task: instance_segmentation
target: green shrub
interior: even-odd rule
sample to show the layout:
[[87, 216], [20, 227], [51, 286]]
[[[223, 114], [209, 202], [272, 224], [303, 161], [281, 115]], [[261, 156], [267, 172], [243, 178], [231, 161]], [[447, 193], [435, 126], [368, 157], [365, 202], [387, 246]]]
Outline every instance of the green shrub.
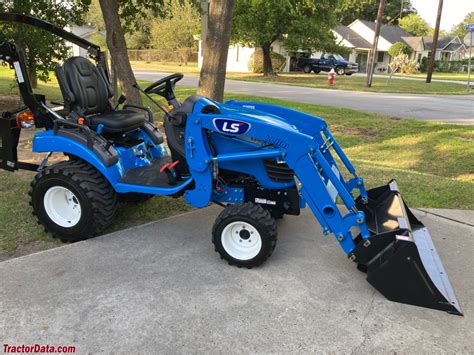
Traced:
[[423, 57], [420, 64], [420, 71], [424, 73], [427, 71], [428, 65], [428, 57]]
[[[463, 72], [467, 71], [468, 60], [464, 59], [463, 60], [451, 61], [447, 61], [435, 60], [434, 65], [434, 72], [451, 73], [456, 73]], [[427, 57], [423, 57], [421, 61], [420, 68], [420, 72], [427, 72], [429, 59]]]
[[397, 42], [393, 44], [392, 44], [388, 51], [388, 53], [391, 57], [395, 57], [401, 53], [409, 55], [412, 53], [412, 49], [407, 45], [401, 42]]
[[[263, 52], [260, 50], [256, 50], [251, 56], [248, 63], [248, 67], [251, 72], [256, 73], [263, 73]], [[280, 54], [271, 51], [271, 57], [272, 65], [274, 72], [280, 72], [284, 69], [286, 62], [286, 58]]]

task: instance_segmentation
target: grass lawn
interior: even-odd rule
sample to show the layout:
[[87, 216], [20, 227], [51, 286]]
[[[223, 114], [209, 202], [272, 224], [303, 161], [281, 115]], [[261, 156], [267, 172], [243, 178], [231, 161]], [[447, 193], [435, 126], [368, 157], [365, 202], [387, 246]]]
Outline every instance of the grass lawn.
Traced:
[[187, 66], [185, 65], [181, 65], [176, 62], [153, 62], [135, 61], [131, 61], [131, 66], [132, 64], [133, 69], [144, 70], [154, 70], [173, 73], [179, 72], [187, 74], [194, 74], [199, 75], [200, 71], [196, 62], [189, 62]]
[[427, 84], [422, 81], [393, 79], [389, 84], [386, 77], [374, 77], [372, 87], [368, 88], [366, 85], [366, 76], [336, 76], [335, 80], [335, 84], [332, 88], [327, 86], [327, 73], [314, 74], [294, 73], [281, 73], [277, 76], [273, 77], [264, 77], [260, 74], [242, 73], [228, 73], [227, 78], [246, 81], [268, 82], [269, 83], [290, 85], [339, 90], [361, 91], [387, 93], [437, 94], [467, 94], [466, 89], [463, 85], [452, 83], [446, 83], [434, 82]]
[[[389, 85], [386, 77], [373, 77], [373, 84], [371, 88], [367, 88], [365, 84], [367, 78], [360, 76], [336, 76], [336, 85], [333, 87], [327, 87], [327, 73], [314, 74], [294, 73], [281, 73], [277, 77], [265, 78], [260, 74], [246, 73], [240, 73], [228, 72], [226, 78], [237, 80], [262, 82], [330, 89], [341, 90], [396, 93], [433, 94], [467, 94], [465, 87], [461, 85], [453, 83], [441, 83], [433, 82], [429, 84], [416, 80], [410, 81], [393, 79]], [[176, 63], [154, 62], [132, 62], [133, 69], [143, 70], [155, 70], [163, 72], [181, 72], [187, 74], [194, 74], [199, 75], [199, 70], [196, 63], [189, 63], [188, 66], [180, 66]], [[467, 80], [466, 74], [435, 73], [433, 79]], [[419, 74], [412, 77], [425, 77], [425, 74]]]
[[[325, 118], [334, 134], [366, 181], [369, 188], [386, 183], [390, 178], [396, 178], [408, 204], [413, 207], [428, 207], [474, 209], [474, 131], [474, 127], [460, 126], [409, 120], [399, 120], [386, 118], [379, 115], [359, 112], [352, 110], [323, 106], [303, 104], [267, 98], [228, 94], [225, 99], [261, 101], [278, 104]], [[2, 228], [0, 234], [0, 260], [61, 244], [39, 228], [32, 217], [27, 192], [34, 173], [26, 172], [11, 173], [0, 171], [0, 224]], [[157, 197], [141, 205], [121, 205], [115, 222], [106, 232], [117, 230], [190, 210], [181, 199], [175, 200], [164, 197]], [[48, 98], [60, 99], [60, 93], [54, 82], [40, 86], [39, 91], [46, 92]], [[0, 94], [11, 93], [11, 79], [0, 75]], [[26, 154], [30, 149], [31, 141], [30, 137], [23, 137], [20, 147]], [[194, 93], [194, 89], [180, 88], [177, 94], [181, 99]]]

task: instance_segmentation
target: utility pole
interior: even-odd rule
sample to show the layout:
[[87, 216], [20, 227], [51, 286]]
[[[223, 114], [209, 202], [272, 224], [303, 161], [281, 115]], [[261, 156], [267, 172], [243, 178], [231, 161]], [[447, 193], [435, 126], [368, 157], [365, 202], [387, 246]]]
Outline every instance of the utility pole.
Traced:
[[371, 50], [369, 54], [369, 58], [367, 69], [367, 87], [371, 87], [372, 83], [374, 68], [375, 59], [377, 51], [379, 35], [380, 35], [380, 30], [382, 22], [382, 18], [385, 4], [385, 0], [380, 0], [377, 16], [375, 32], [374, 36], [373, 45]]
[[440, 24], [442, 12], [443, 4], [443, 0], [439, 0], [437, 17], [436, 22], [435, 28], [432, 45], [431, 54], [429, 61], [427, 73], [426, 83], [431, 83], [432, 75], [434, 67], [435, 58], [437, 50], [438, 39], [439, 35]]

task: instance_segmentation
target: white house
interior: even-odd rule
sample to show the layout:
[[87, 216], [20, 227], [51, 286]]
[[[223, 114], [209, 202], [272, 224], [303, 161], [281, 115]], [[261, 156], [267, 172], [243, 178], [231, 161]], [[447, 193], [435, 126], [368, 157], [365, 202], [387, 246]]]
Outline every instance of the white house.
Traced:
[[[94, 41], [90, 38], [94, 35], [98, 33], [105, 37], [105, 31], [97, 31], [94, 27], [87, 24], [82, 25], [71, 25], [66, 28], [66, 30], [71, 32], [76, 35], [92, 42]], [[74, 44], [69, 43], [71, 48], [72, 56], [86, 56], [86, 50]]]
[[[411, 58], [421, 62], [423, 57], [429, 57], [432, 52], [432, 37], [419, 37], [413, 36], [408, 32], [399, 27], [394, 25], [382, 24], [381, 26], [377, 49], [375, 64], [375, 72], [387, 72], [391, 58], [388, 52], [389, 48], [396, 42], [401, 42], [406, 44], [412, 48]], [[372, 47], [375, 31], [376, 23], [371, 21], [361, 20], [356, 20], [347, 26], [340, 25], [333, 29], [333, 33], [338, 43], [352, 50], [346, 59], [359, 63], [359, 71], [365, 72], [367, 68], [368, 55]], [[435, 55], [435, 59], [449, 61], [462, 59], [467, 51], [466, 47], [463, 42], [459, 37], [445, 37], [439, 39]], [[251, 48], [235, 44], [229, 47], [227, 63], [227, 70], [235, 72], [249, 72], [248, 64], [251, 56], [257, 48]], [[286, 51], [284, 47], [284, 42], [277, 40], [272, 46], [273, 51], [287, 57], [287, 64], [284, 71], [289, 71], [292, 60], [291, 54]], [[201, 42], [199, 48], [199, 67], [201, 67], [202, 61]], [[315, 57], [319, 57], [320, 53], [312, 53], [311, 56]]]
[[[439, 38], [435, 54], [435, 60], [450, 61], [463, 59], [468, 50], [461, 39], [456, 36], [447, 36], [445, 37]], [[423, 57], [430, 57], [433, 50], [433, 39], [430, 37], [410, 37], [408, 38], [404, 38], [405, 42], [411, 46], [413, 50], [412, 57], [420, 62]], [[414, 46], [409, 42], [413, 42]]]
[[[249, 62], [253, 53], [258, 49], [254, 47], [249, 47], [237, 44], [234, 44], [229, 46], [228, 56], [227, 61], [227, 71], [232, 72], [249, 72]], [[287, 58], [287, 63], [283, 71], [289, 71], [289, 66], [290, 58], [288, 54], [283, 45], [283, 41], [277, 40], [272, 44], [271, 49], [272, 51], [280, 54]], [[203, 59], [202, 52], [202, 41], [199, 41], [198, 63], [198, 67], [201, 68]]]

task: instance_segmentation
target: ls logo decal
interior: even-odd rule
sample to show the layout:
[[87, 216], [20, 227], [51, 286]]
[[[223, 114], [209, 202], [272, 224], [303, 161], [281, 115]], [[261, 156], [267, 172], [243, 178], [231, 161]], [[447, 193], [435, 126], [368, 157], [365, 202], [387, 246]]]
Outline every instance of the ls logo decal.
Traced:
[[250, 130], [251, 126], [249, 123], [244, 122], [231, 119], [223, 118], [215, 118], [213, 121], [214, 126], [219, 132], [224, 133], [241, 135], [246, 133]]

